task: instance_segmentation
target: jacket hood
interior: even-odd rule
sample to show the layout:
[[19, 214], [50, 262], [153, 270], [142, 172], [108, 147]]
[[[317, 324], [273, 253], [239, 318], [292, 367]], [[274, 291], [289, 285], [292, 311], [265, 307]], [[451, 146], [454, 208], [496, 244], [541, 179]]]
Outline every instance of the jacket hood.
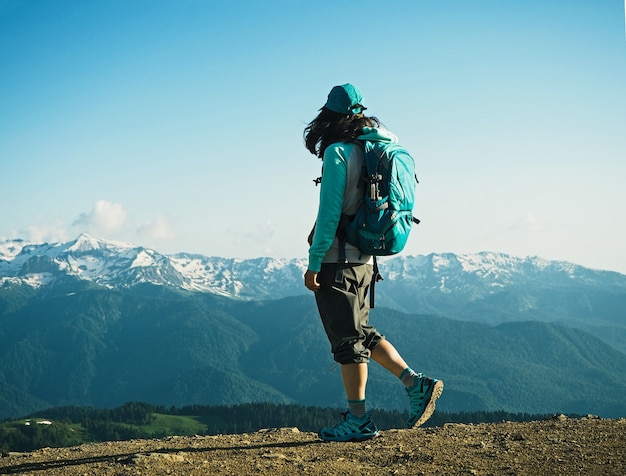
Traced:
[[372, 127], [365, 127], [362, 130], [362, 134], [358, 138], [359, 140], [380, 141], [396, 143], [398, 139], [394, 134], [389, 131], [385, 129]]

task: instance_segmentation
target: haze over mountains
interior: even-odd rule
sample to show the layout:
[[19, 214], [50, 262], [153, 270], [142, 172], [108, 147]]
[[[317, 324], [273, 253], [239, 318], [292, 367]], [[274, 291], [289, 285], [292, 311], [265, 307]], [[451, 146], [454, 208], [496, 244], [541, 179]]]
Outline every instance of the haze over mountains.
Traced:
[[[344, 405], [338, 371], [328, 374], [333, 365], [313, 300], [301, 283], [307, 261], [264, 258], [245, 260], [184, 254], [166, 255], [135, 245], [106, 241], [84, 234], [69, 243], [33, 244], [19, 240], [0, 242], [0, 419], [48, 406], [77, 405], [111, 406], [133, 400], [168, 405], [241, 403], [251, 401], [293, 402], [310, 405]], [[446, 380], [446, 391], [438, 407], [450, 411], [491, 410], [594, 413], [604, 416], [626, 416], [626, 275], [590, 269], [568, 263], [490, 253], [470, 255], [436, 254], [425, 256], [401, 256], [380, 260], [385, 280], [376, 287], [377, 308], [371, 318], [416, 367]], [[367, 398], [377, 407], [405, 409], [406, 399], [398, 382], [373, 365]]]

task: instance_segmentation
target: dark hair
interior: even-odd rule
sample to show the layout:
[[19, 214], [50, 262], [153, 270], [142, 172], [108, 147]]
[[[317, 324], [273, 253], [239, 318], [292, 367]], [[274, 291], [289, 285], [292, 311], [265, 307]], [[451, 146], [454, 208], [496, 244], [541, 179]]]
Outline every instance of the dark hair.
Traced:
[[314, 155], [322, 159], [325, 149], [332, 143], [344, 141], [350, 141], [356, 139], [362, 132], [363, 127], [375, 127], [380, 126], [380, 122], [377, 118], [372, 116], [368, 117], [361, 114], [347, 115], [335, 112], [323, 107], [317, 117], [310, 122], [304, 131], [305, 147]]

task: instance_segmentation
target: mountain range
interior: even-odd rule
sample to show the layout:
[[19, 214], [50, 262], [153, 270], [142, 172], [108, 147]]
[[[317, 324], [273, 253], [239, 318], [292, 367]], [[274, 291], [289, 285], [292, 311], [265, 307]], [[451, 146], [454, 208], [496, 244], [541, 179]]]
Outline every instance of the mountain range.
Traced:
[[[313, 300], [302, 284], [306, 259], [232, 259], [186, 254], [165, 255], [144, 247], [104, 240], [85, 234], [67, 243], [35, 244], [20, 240], [0, 242], [0, 419], [52, 406], [67, 405], [114, 406], [131, 400], [170, 405], [242, 403], [252, 401], [292, 402], [310, 405], [343, 405], [343, 392]], [[414, 366], [446, 380], [446, 390], [438, 407], [448, 411], [503, 410], [535, 413], [550, 412], [596, 413], [605, 416], [626, 416], [626, 276], [613, 272], [588, 269], [575, 264], [485, 252], [471, 255], [433, 254], [426, 256], [399, 256], [382, 260], [380, 266], [385, 279], [376, 288], [376, 306], [371, 319]], [[406, 400], [395, 379], [373, 365], [368, 386], [368, 399], [375, 407], [405, 409]]]

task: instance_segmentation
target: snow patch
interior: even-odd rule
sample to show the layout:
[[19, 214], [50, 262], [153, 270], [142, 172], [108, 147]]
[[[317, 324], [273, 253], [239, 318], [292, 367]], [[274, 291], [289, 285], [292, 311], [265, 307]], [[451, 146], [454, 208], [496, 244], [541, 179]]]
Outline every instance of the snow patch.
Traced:
[[137, 255], [130, 265], [130, 268], [141, 267], [148, 267], [154, 264], [155, 260], [154, 261], [153, 253], [148, 250], [141, 250]]

